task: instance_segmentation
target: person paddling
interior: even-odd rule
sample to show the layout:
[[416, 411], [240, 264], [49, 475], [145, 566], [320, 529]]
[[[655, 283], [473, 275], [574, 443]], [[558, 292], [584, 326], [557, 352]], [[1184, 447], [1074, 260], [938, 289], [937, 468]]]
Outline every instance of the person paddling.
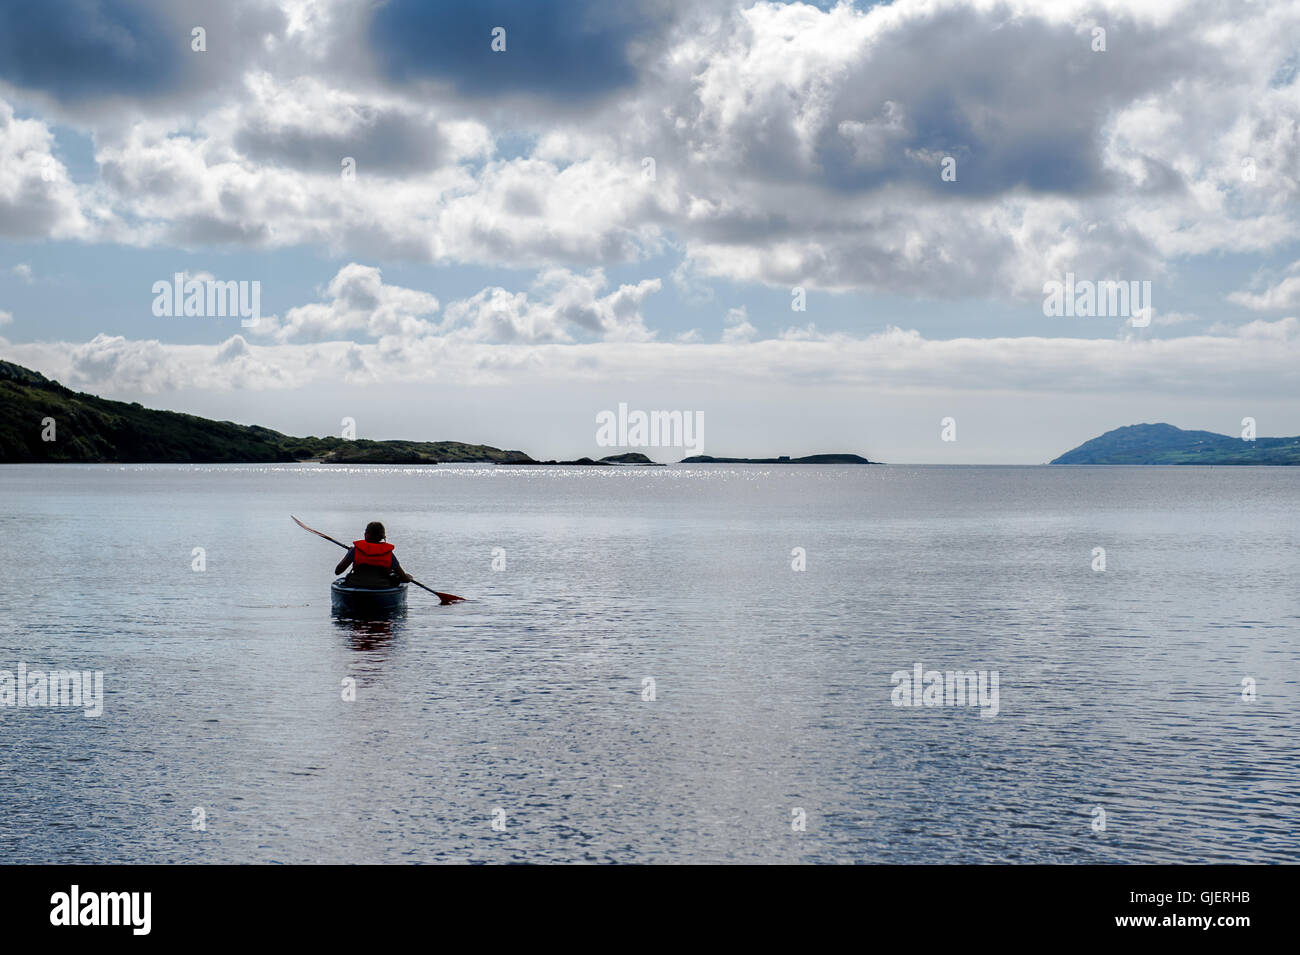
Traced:
[[353, 569], [344, 582], [347, 586], [365, 588], [385, 588], [392, 587], [399, 583], [412, 581], [412, 576], [404, 572], [394, 554], [394, 545], [385, 541], [386, 533], [383, 524], [377, 521], [368, 523], [365, 529], [364, 539], [355, 541], [335, 569], [335, 574], [341, 574], [351, 565]]

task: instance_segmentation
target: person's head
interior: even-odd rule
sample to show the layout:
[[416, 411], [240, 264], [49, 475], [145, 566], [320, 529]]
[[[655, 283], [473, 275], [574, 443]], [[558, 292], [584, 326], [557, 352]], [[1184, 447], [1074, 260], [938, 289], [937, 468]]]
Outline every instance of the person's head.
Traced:
[[380, 542], [384, 540], [386, 536], [384, 525], [379, 522], [375, 521], [370, 523], [365, 527], [364, 537], [367, 542]]

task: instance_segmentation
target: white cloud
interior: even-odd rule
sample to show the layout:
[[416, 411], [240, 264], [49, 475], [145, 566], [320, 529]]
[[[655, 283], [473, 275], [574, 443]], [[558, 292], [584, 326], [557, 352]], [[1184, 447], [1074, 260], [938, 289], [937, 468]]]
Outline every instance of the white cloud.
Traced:
[[441, 332], [451, 338], [464, 341], [518, 343], [568, 342], [577, 337], [594, 337], [608, 341], [646, 341], [654, 337], [644, 324], [642, 306], [648, 296], [660, 290], [663, 285], [659, 279], [642, 280], [635, 285], [622, 285], [611, 293], [600, 295], [608, 283], [600, 268], [581, 275], [565, 269], [549, 269], [540, 273], [533, 285], [532, 298], [525, 292], [511, 293], [499, 287], [485, 289], [471, 297], [448, 305]]
[[[644, 313], [658, 278], [612, 287], [605, 270], [651, 257], [693, 306], [751, 284], [934, 297], [1039, 300], [1043, 281], [1065, 275], [1163, 281], [1187, 268], [1187, 257], [1276, 251], [1300, 240], [1300, 78], [1295, 51], [1300, 9], [1295, 3], [1221, 4], [1206, 0], [897, 0], [888, 4], [651, 1], [669, 23], [633, 50], [634, 80], [578, 106], [512, 95], [457, 98], [454, 83], [397, 80], [374, 60], [364, 23], [370, 7], [312, 0], [253, 2], [224, 13], [209, 34], [236, 38], [221, 54], [187, 58], [178, 82], [142, 95], [108, 93], [78, 105], [56, 95], [5, 87], [0, 116], [0, 236], [190, 249], [221, 247], [321, 249], [346, 262], [315, 300], [216, 345], [175, 345], [105, 334], [85, 343], [4, 344], [4, 351], [76, 386], [113, 391], [277, 389], [385, 382], [488, 384], [633, 381], [822, 384], [898, 391], [1120, 394], [1294, 395], [1298, 319], [1214, 325], [1201, 334], [1165, 339], [1123, 328], [1114, 339], [932, 339], [896, 328], [866, 338], [804, 324], [763, 340], [742, 307], [716, 325], [658, 341]], [[379, 267], [398, 260], [536, 269], [527, 288], [489, 287], [454, 302], [385, 282]], [[1284, 274], [1262, 273], [1244, 290], [1212, 292], [1250, 310], [1294, 315], [1300, 308], [1300, 262]], [[59, 157], [66, 129], [93, 145], [98, 177], [74, 182]], [[1156, 312], [1152, 326], [1188, 326], [1213, 310], [1191, 296], [1182, 312]], [[1108, 52], [1090, 51], [1092, 24], [1109, 28]], [[958, 182], [939, 180], [939, 161], [956, 158]], [[198, 0], [183, 0], [170, 16], [187, 23]], [[356, 159], [356, 179], [340, 176], [344, 156]], [[25, 262], [11, 274], [33, 281]]]
[[282, 342], [293, 340], [321, 341], [348, 337], [357, 332], [376, 338], [411, 338], [430, 334], [436, 327], [430, 316], [440, 307], [437, 298], [425, 292], [384, 284], [380, 269], [353, 263], [340, 269], [326, 288], [328, 301], [290, 308], [281, 322], [264, 321], [265, 332]]
[[290, 308], [282, 321], [269, 317], [254, 330], [279, 342], [340, 340], [360, 336], [378, 339], [385, 350], [407, 347], [413, 340], [436, 337], [458, 342], [509, 343], [571, 342], [576, 340], [647, 341], [655, 337], [645, 326], [642, 308], [647, 298], [662, 288], [660, 279], [648, 279], [607, 291], [608, 281], [600, 268], [582, 274], [556, 268], [541, 271], [528, 291], [512, 292], [500, 287], [487, 287], [474, 295], [448, 304], [440, 321], [434, 317], [440, 306], [438, 299], [429, 293], [384, 283], [379, 268], [352, 263], [340, 269], [325, 290], [325, 301]]
[[837, 333], [828, 333], [820, 331], [812, 321], [803, 326], [794, 326], [787, 328], [780, 333], [778, 337], [783, 340], [796, 341], [851, 341], [853, 336]]
[[[1300, 307], [1300, 274], [1291, 274], [1258, 293], [1239, 291], [1231, 293], [1227, 296], [1228, 300], [1252, 310], [1262, 311], [1288, 309]], [[1300, 261], [1292, 264], [1287, 270], [1290, 274], [1300, 272]]]
[[730, 307], [724, 319], [724, 328], [721, 339], [725, 343], [738, 343], [752, 340], [757, 334], [757, 329], [748, 320], [746, 307]]
[[1036, 338], [926, 340], [918, 331], [893, 328], [864, 338], [771, 339], [742, 343], [702, 344], [620, 341], [567, 344], [486, 344], [433, 335], [403, 342], [400, 348], [343, 341], [254, 345], [237, 336], [219, 345], [174, 345], [102, 335], [85, 344], [51, 343], [9, 344], [4, 356], [74, 386], [105, 392], [154, 393], [184, 388], [217, 390], [301, 388], [316, 383], [442, 383], [471, 387], [484, 385], [545, 386], [573, 382], [651, 382], [664, 387], [709, 381], [722, 389], [766, 382], [807, 388], [841, 386], [920, 393], [1049, 393], [1103, 396], [1118, 394], [1185, 395], [1188, 381], [1196, 381], [1199, 395], [1240, 397], [1294, 394], [1300, 386], [1300, 318], [1290, 317], [1192, 336], [1143, 340]]
[[53, 133], [43, 121], [32, 119], [16, 119], [11, 104], [0, 99], [0, 168], [4, 171], [0, 178], [0, 236], [24, 239], [49, 237], [62, 238], [80, 236], [86, 228], [76, 188], [68, 178], [67, 169], [52, 153]]
[[[1045, 278], [1065, 273], [1157, 279], [1182, 255], [1266, 250], [1300, 237], [1300, 80], [1291, 60], [1300, 11], [1294, 4], [1225, 5], [1200, 2], [1108, 2], [1104, 17], [1113, 41], [1104, 55], [1089, 49], [1095, 3], [900, 0], [863, 10], [846, 3], [825, 10], [801, 3], [679, 9], [680, 22], [637, 54], [640, 82], [582, 110], [523, 111], [494, 103], [457, 102], [443, 91], [383, 82], [362, 57], [340, 63], [343, 38], [365, 35], [342, 7], [293, 7], [284, 30], [268, 30], [268, 51], [231, 61], [218, 108], [201, 99], [169, 113], [108, 109], [75, 118], [94, 138], [103, 181], [91, 188], [74, 187], [57, 164], [51, 182], [32, 178], [50, 149], [48, 126], [0, 112], [0, 160], [21, 173], [0, 183], [0, 231], [28, 236], [73, 235], [140, 244], [321, 245], [336, 253], [424, 261], [583, 269], [636, 260], [676, 247], [684, 257], [676, 276], [945, 296], [1035, 297]], [[941, 183], [936, 162], [946, 154], [958, 159], [958, 184]], [[357, 159], [357, 180], [342, 182], [338, 165], [345, 154]], [[534, 143], [503, 159], [497, 145], [506, 140]], [[641, 176], [646, 155], [657, 161], [654, 181]], [[1242, 178], [1249, 157], [1255, 178]]]

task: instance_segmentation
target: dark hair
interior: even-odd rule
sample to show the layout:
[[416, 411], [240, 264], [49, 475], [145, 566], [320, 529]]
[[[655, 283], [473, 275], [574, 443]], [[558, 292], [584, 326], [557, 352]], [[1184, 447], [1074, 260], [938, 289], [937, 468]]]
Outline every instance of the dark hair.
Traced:
[[385, 529], [382, 523], [376, 521], [369, 523], [366, 527], [364, 535], [366, 541], [371, 542], [381, 542], [386, 536]]

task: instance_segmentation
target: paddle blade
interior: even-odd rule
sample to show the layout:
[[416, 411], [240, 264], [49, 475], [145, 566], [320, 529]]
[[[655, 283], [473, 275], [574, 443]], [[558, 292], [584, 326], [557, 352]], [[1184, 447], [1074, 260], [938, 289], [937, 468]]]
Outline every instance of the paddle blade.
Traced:
[[453, 603], [464, 601], [466, 598], [436, 591], [419, 581], [412, 578], [410, 582], [438, 597], [441, 605], [447, 605]]

